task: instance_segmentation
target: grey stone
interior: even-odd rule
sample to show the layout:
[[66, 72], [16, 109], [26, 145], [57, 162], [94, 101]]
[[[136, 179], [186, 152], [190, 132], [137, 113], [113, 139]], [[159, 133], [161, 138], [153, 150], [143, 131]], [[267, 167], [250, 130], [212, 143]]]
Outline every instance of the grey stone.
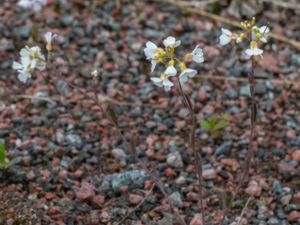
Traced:
[[257, 83], [255, 86], [255, 93], [258, 94], [265, 94], [267, 91], [267, 87], [265, 83]]
[[58, 80], [56, 83], [56, 90], [57, 90], [59, 94], [63, 95], [67, 95], [70, 91], [70, 89], [68, 85], [65, 81], [61, 80]]
[[64, 15], [66, 16], [62, 16], [60, 20], [61, 20], [61, 22], [64, 26], [68, 26], [72, 24], [73, 20], [73, 16], [69, 15]]
[[72, 147], [77, 147], [75, 148], [81, 149], [83, 145], [83, 142], [80, 136], [75, 134], [69, 134], [66, 136], [66, 140], [68, 144]]
[[236, 99], [238, 97], [238, 93], [237, 92], [234, 88], [230, 87], [229, 86], [225, 93], [228, 98], [232, 99]]
[[250, 97], [250, 90], [248, 85], [246, 86], [241, 86], [240, 91], [240, 95]]
[[27, 24], [29, 25], [25, 25], [20, 27], [16, 29], [16, 32], [20, 37], [25, 38], [29, 38], [29, 37], [31, 33], [32, 28], [32, 24]]
[[272, 217], [268, 219], [270, 220], [267, 221], [267, 224], [272, 225], [279, 225], [280, 223], [280, 222], [276, 217]]
[[281, 185], [279, 181], [274, 181], [272, 186], [273, 188], [274, 193], [278, 195], [280, 195], [282, 193], [282, 189]]
[[172, 201], [175, 206], [180, 207], [183, 205], [182, 199], [180, 194], [179, 192], [175, 192], [173, 193], [172, 193], [169, 197], [171, 201]]
[[279, 157], [282, 158], [286, 155], [285, 154], [284, 150], [279, 148], [276, 148], [272, 150], [272, 151], [274, 155]]
[[177, 150], [176, 152], [170, 153], [168, 154], [167, 159], [167, 163], [171, 166], [175, 168], [181, 168], [183, 167], [183, 163], [182, 158], [179, 152]]
[[179, 117], [183, 118], [187, 118], [187, 117], [189, 114], [189, 112], [188, 108], [181, 108], [181, 110], [179, 112]]
[[130, 189], [142, 188], [144, 185], [144, 183], [149, 176], [147, 175], [145, 171], [135, 170], [131, 171], [128, 171], [117, 175], [113, 175], [111, 184], [113, 191], [118, 192], [119, 192], [121, 187], [124, 186], [128, 186], [129, 190]]
[[224, 155], [226, 156], [230, 155], [231, 151], [232, 144], [230, 142], [226, 142], [224, 143], [216, 149], [216, 156]]

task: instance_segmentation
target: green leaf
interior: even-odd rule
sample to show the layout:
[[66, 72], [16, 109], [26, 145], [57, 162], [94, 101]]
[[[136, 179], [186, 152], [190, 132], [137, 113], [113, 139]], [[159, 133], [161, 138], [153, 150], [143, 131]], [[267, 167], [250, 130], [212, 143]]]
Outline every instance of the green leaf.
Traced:
[[200, 121], [200, 124], [203, 129], [211, 130], [210, 129], [210, 125], [209, 121], [208, 121], [204, 119]]
[[4, 162], [6, 158], [5, 146], [3, 142], [2, 144], [0, 141], [0, 162]]
[[117, 126], [118, 124], [118, 119], [117, 115], [111, 106], [110, 104], [107, 109], [107, 111], [113, 121]]

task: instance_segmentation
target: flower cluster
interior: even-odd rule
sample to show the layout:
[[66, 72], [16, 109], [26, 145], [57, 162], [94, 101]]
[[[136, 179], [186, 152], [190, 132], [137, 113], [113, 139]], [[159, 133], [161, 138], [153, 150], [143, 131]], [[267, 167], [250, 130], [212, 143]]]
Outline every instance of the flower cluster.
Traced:
[[[152, 77], [151, 79], [154, 83], [156, 85], [160, 87], [164, 87], [165, 91], [169, 91], [174, 84], [168, 79], [177, 75], [177, 69], [179, 68], [180, 72], [179, 77], [180, 82], [183, 83], [187, 82], [188, 78], [192, 78], [196, 75], [197, 71], [193, 69], [187, 67], [184, 61], [179, 60], [176, 56], [175, 52], [175, 48], [181, 45], [181, 41], [177, 40], [173, 37], [170, 36], [163, 40], [164, 48], [157, 47], [157, 45], [150, 41], [147, 42], [144, 51], [147, 60], [151, 61], [152, 66], [151, 67], [151, 73], [155, 70], [157, 64], [161, 63], [166, 66], [165, 70], [160, 74], [160, 77]], [[185, 56], [186, 61], [194, 61], [201, 64], [204, 60], [203, 53], [202, 49], [197, 45], [196, 48], [190, 53]]]
[[18, 6], [23, 8], [25, 9], [29, 9], [34, 11], [37, 12], [41, 10], [43, 6], [45, 6], [48, 2], [48, 0], [19, 0], [17, 4]]
[[245, 54], [249, 57], [257, 56], [261, 56], [262, 58], [263, 50], [259, 48], [259, 41], [263, 43], [267, 42], [268, 35], [270, 30], [268, 26], [264, 26], [258, 27], [255, 25], [256, 21], [253, 17], [251, 21], [245, 21], [241, 23], [241, 25], [244, 29], [246, 31], [239, 33], [232, 33], [230, 30], [222, 28], [221, 31], [222, 35], [219, 37], [220, 44], [224, 46], [228, 44], [232, 41], [239, 43], [245, 40], [246, 40], [250, 41], [250, 46], [247, 50], [246, 48]]
[[[45, 70], [46, 66], [46, 59], [39, 46], [35, 46], [31, 47], [25, 46], [25, 48], [22, 48], [20, 52], [20, 62], [18, 62], [14, 61], [12, 66], [13, 68], [14, 69], [18, 71], [18, 78], [21, 82], [26, 83], [27, 83], [28, 79], [31, 78], [31, 72], [35, 69], [37, 69], [41, 71]], [[50, 52], [52, 48], [52, 39], [57, 35], [53, 35], [51, 32], [47, 32], [44, 36], [47, 43], [46, 48], [48, 52]]]

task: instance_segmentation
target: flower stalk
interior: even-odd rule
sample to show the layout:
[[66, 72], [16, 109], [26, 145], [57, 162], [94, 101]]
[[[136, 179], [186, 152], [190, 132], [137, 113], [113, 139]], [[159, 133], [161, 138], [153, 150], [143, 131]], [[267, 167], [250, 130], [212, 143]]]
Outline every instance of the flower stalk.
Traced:
[[202, 172], [203, 164], [203, 160], [200, 151], [196, 149], [196, 122], [195, 113], [190, 100], [188, 96], [184, 94], [181, 83], [179, 78], [177, 77], [178, 79], [179, 89], [182, 96], [184, 100], [184, 103], [189, 110], [190, 119], [191, 121], [190, 142], [190, 146], [192, 150], [194, 157], [194, 163], [197, 174], [198, 182], [199, 200], [200, 208], [202, 216], [201, 218], [202, 220], [202, 225], [205, 225], [205, 217], [203, 199], [203, 170]]

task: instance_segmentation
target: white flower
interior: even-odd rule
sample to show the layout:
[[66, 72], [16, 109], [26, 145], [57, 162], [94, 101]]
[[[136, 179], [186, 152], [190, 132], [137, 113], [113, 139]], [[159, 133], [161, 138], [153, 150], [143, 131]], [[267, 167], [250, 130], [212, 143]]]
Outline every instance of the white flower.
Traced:
[[18, 6], [23, 8], [32, 10], [36, 12], [41, 10], [43, 6], [47, 4], [48, 0], [19, 0], [17, 4]]
[[268, 36], [270, 31], [269, 27], [265, 26], [263, 26], [259, 28], [256, 26], [255, 25], [252, 29], [252, 38], [253, 40], [257, 40], [257, 39], [263, 42], [264, 43], [268, 42], [267, 41]]
[[197, 73], [197, 71], [193, 69], [187, 68], [184, 70], [183, 70], [179, 76], [180, 82], [184, 84], [185, 83], [187, 82], [188, 78], [193, 78]]
[[172, 65], [170, 66], [168, 66], [164, 73], [168, 75], [169, 76], [176, 76], [177, 72], [176, 68]]
[[49, 53], [52, 49], [52, 40], [58, 35], [54, 34], [50, 33], [52, 32], [47, 32], [44, 36], [45, 39], [47, 43], [46, 48], [48, 52], [49, 50]]
[[197, 62], [198, 63], [202, 63], [204, 60], [203, 54], [203, 50], [197, 45], [196, 47], [192, 52], [192, 57], [193, 61]]
[[34, 59], [33, 61], [31, 60], [27, 57], [22, 57], [21, 59], [21, 63], [15, 62], [13, 62], [13, 66], [12, 67], [19, 72], [18, 77], [18, 78], [21, 82], [26, 83], [27, 81], [31, 76], [30, 72], [36, 65], [35, 66], [36, 62]]
[[177, 40], [173, 37], [171, 36], [167, 37], [165, 40], [164, 38], [163, 44], [166, 48], [171, 47], [171, 48], [175, 48], [179, 46], [180, 46], [181, 42], [180, 40], [175, 41]]
[[226, 45], [231, 42], [232, 38], [232, 33], [231, 31], [227, 29], [221, 28], [221, 32], [222, 32], [221, 36], [219, 38], [220, 43], [222, 46]]
[[[30, 47], [30, 49], [27, 45], [24, 49], [23, 47], [20, 52], [21, 58], [28, 58], [32, 63], [34, 62], [36, 68], [42, 71], [43, 70], [46, 68], [45, 57], [42, 53], [40, 47], [36, 46]], [[32, 69], [34, 69], [33, 67]]]
[[171, 88], [174, 84], [170, 81], [169, 81], [168, 77], [169, 77], [166, 73], [162, 73], [160, 77], [152, 77], [151, 79], [154, 83], [156, 85], [160, 87], [164, 87], [165, 91], [170, 91]]
[[146, 44], [146, 48], [144, 50], [145, 55], [148, 60], [153, 59], [155, 57], [157, 53], [156, 52], [158, 48], [157, 47], [153, 42], [149, 41]]
[[245, 52], [248, 57], [257, 56], [261, 56], [262, 58], [263, 50], [258, 48], [258, 45], [256, 41], [252, 41], [250, 44], [250, 49], [247, 49]]

